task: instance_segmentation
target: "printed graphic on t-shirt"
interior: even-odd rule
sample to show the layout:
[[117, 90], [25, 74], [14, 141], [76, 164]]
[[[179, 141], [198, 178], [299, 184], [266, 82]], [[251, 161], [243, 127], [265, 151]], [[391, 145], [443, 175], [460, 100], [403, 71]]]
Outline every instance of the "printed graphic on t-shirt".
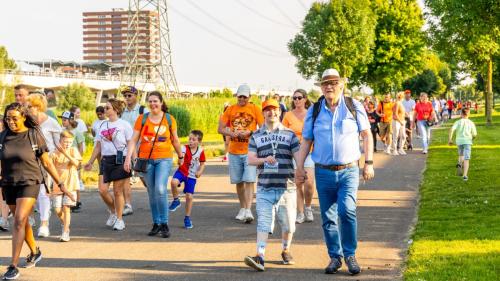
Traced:
[[[245, 112], [238, 112], [237, 114], [231, 122], [233, 131], [236, 131], [251, 130], [250, 126], [254, 120], [253, 116]], [[236, 138], [231, 137], [231, 141], [242, 142], [248, 143], [248, 139]]]
[[149, 125], [146, 125], [144, 129], [143, 138], [144, 141], [149, 142], [153, 142], [155, 139], [156, 133], [158, 136], [158, 140], [157, 138], [156, 142], [163, 142], [167, 141], [166, 132], [168, 129], [166, 126], [162, 125], [158, 126], [154, 126], [152, 130]]

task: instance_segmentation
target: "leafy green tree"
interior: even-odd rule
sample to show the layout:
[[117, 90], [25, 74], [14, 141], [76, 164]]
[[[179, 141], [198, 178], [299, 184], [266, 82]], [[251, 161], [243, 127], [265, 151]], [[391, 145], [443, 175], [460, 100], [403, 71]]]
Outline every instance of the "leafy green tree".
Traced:
[[445, 62], [441, 61], [439, 57], [436, 53], [428, 51], [424, 60], [425, 64], [424, 71], [403, 82], [403, 88], [410, 89], [413, 93], [417, 93], [425, 92], [437, 96], [441, 96], [451, 89], [452, 81], [451, 74], [451, 70]]
[[375, 44], [375, 48], [373, 51], [374, 60], [368, 65], [368, 71], [365, 80], [370, 87], [374, 89], [376, 93], [384, 93], [398, 90], [403, 81], [415, 75], [421, 71], [424, 63], [425, 45], [425, 34], [422, 30], [424, 23], [423, 14], [416, 0], [372, 0], [373, 9], [377, 17]]
[[10, 58], [9, 58], [7, 50], [4, 46], [0, 46], [0, 71], [6, 69], [16, 69], [17, 67], [17, 66], [14, 60]]
[[208, 94], [209, 94], [209, 97], [216, 97], [229, 98], [233, 97], [233, 93], [231, 89], [225, 88], [221, 90], [210, 90]]
[[95, 110], [95, 102], [96, 96], [94, 92], [82, 83], [74, 83], [68, 85], [57, 93], [58, 109], [63, 110], [69, 110], [70, 106], [77, 105], [82, 110]]
[[361, 78], [367, 71], [366, 65], [372, 61], [373, 54], [371, 50], [374, 46], [374, 42], [376, 18], [370, 6], [370, 0], [331, 0], [326, 3], [318, 2], [313, 3], [303, 22], [301, 31], [288, 43], [289, 52], [297, 59], [296, 66], [300, 74], [307, 79], [320, 76], [323, 71], [328, 68], [336, 68], [343, 77], [349, 77], [352, 83], [359, 84]]
[[430, 69], [426, 69], [421, 73], [407, 80], [403, 84], [403, 88], [411, 90], [412, 93], [416, 93], [417, 95], [422, 92], [428, 93], [432, 95], [436, 94], [439, 86], [438, 78], [434, 72]]
[[473, 1], [465, 0], [425, 0], [425, 3], [430, 10], [429, 17], [430, 26], [429, 31], [433, 48], [445, 54], [448, 60], [457, 60], [465, 64], [465, 67], [474, 72], [479, 72], [485, 74], [486, 86], [485, 111], [487, 124], [491, 124], [492, 120], [491, 116], [493, 104], [492, 82], [493, 78], [493, 62], [498, 60], [500, 53], [500, 2], [497, 0], [477, 0]]

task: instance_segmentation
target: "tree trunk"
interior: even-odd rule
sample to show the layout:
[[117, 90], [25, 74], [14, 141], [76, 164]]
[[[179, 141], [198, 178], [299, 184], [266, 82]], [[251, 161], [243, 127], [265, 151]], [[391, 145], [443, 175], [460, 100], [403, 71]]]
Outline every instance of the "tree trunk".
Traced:
[[492, 81], [492, 75], [493, 69], [492, 60], [491, 58], [488, 62], [488, 66], [487, 83], [485, 99], [485, 109], [486, 121], [486, 125], [492, 125], [492, 118], [493, 102]]

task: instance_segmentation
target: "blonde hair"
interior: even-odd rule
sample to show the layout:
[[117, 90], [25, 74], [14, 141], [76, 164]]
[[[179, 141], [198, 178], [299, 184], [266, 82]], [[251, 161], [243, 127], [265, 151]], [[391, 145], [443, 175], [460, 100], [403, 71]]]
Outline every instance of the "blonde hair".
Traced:
[[74, 136], [70, 131], [66, 130], [65, 129], [62, 133], [61, 131], [60, 137], [61, 139], [66, 138], [74, 138]]
[[405, 96], [404, 92], [398, 92], [396, 96], [396, 97], [398, 100], [404, 98], [404, 94]]
[[30, 94], [27, 98], [27, 103], [28, 101], [31, 105], [31, 106], [36, 108], [41, 112], [45, 112], [47, 109], [47, 100], [45, 96], [41, 94], [37, 93], [33, 93], [35, 94]]

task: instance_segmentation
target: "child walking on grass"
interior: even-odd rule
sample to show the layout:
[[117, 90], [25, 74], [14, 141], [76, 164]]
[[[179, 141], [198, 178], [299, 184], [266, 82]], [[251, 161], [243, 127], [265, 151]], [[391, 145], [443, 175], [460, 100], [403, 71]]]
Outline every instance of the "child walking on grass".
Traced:
[[179, 198], [179, 193], [177, 189], [184, 182], [184, 190], [186, 201], [184, 227], [188, 229], [193, 228], [193, 225], [191, 219], [191, 212], [193, 204], [193, 195], [197, 179], [201, 176], [204, 170], [206, 158], [202, 147], [201, 146], [201, 142], [203, 138], [203, 133], [199, 130], [192, 130], [189, 135], [189, 144], [182, 147], [183, 158], [179, 159], [180, 164], [171, 181], [171, 188], [173, 199], [168, 209], [173, 212], [181, 205]]
[[62, 131], [60, 138], [60, 145], [57, 146], [57, 151], [54, 152], [51, 157], [56, 169], [69, 193], [68, 195], [65, 194], [54, 184], [53, 197], [53, 207], [62, 224], [62, 233], [60, 239], [61, 242], [66, 242], [70, 241], [69, 232], [70, 234], [71, 211], [71, 207], [75, 206], [77, 197], [76, 190], [78, 190], [79, 186], [78, 168], [81, 162], [82, 158], [77, 148], [73, 146], [74, 136], [70, 131]]
[[454, 132], [456, 131], [456, 144], [458, 148], [458, 152], [459, 156], [457, 165], [456, 165], [459, 176], [462, 176], [464, 181], [468, 181], [468, 176], [469, 162], [471, 155], [472, 140], [477, 136], [477, 133], [475, 125], [469, 118], [470, 109], [464, 107], [461, 111], [461, 119], [455, 122], [449, 132], [449, 145], [453, 145], [453, 140], [452, 140]]

